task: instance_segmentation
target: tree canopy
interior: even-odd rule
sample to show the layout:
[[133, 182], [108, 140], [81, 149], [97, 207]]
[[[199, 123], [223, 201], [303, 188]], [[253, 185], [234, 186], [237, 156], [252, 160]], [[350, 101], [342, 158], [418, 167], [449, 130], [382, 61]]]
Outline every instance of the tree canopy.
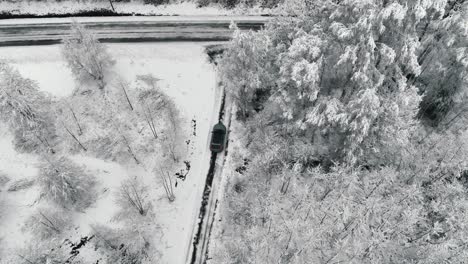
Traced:
[[386, 1], [303, 1], [299, 0], [286, 3], [291, 16], [274, 20], [263, 31], [244, 33], [237, 31], [219, 64], [224, 86], [237, 104], [241, 146], [248, 148], [232, 158], [233, 165], [249, 160], [242, 170], [233, 170], [225, 188], [221, 245], [214, 254], [217, 261], [224, 263], [441, 263], [445, 261], [461, 264], [466, 258], [466, 240], [467, 186], [466, 103], [468, 54], [467, 43], [468, 3], [461, 1], [408, 1], [404, 0]]

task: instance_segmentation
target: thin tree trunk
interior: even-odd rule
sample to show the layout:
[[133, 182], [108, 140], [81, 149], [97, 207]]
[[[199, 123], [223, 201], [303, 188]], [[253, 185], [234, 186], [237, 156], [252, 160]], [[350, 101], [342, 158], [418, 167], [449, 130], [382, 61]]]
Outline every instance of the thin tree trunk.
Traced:
[[52, 154], [55, 154], [55, 151], [50, 145], [46, 138], [42, 138], [38, 135], [36, 131], [33, 132], [37, 139], [48, 149], [49, 149]]
[[125, 85], [121, 83], [122, 84], [120, 84], [122, 88], [125, 95], [127, 101], [130, 107], [131, 111], [135, 110], [134, 109], [129, 98], [125, 88]]
[[47, 223], [43, 222], [40, 222], [40, 223], [49, 228], [53, 230], [58, 234], [61, 232], [50, 219], [41, 212], [39, 210], [39, 213], [46, 222], [47, 220]]
[[160, 176], [163, 181], [163, 186], [165, 190], [166, 194], [167, 197], [170, 202], [173, 202], [175, 199], [175, 197], [172, 186], [172, 182], [169, 173], [166, 172], [166, 174], [164, 173], [162, 169], [161, 168], [161, 172]]
[[27, 262], [31, 264], [36, 264], [34, 263], [23, 256], [19, 254], [18, 255], [18, 256]]
[[290, 183], [291, 179], [291, 177], [290, 177], [285, 181], [284, 181], [281, 188], [281, 192], [283, 195], [287, 193]]
[[65, 125], [64, 123], [63, 125], [66, 130], [79, 145], [84, 151], [87, 151], [86, 147], [84, 147], [84, 146], [79, 140]]
[[144, 112], [145, 118], [155, 139], [159, 138], [158, 137], [154, 123], [154, 119], [148, 107], [145, 107], [143, 111]]
[[132, 156], [137, 164], [140, 164], [139, 160], [137, 158], [132, 150], [132, 149], [126, 137], [122, 135], [122, 137], [124, 140], [127, 146], [129, 152]]
[[69, 107], [73, 117], [77, 125], [78, 129], [78, 135], [81, 136], [82, 134], [82, 129], [75, 114], [75, 113], [71, 107]]
[[139, 193], [135, 185], [135, 184], [132, 183], [131, 186], [134, 196], [134, 200], [138, 210], [141, 215], [145, 215], [144, 202]]
[[115, 11], [112, 0], [109, 0], [109, 2], [111, 6], [113, 12], [115, 12]]

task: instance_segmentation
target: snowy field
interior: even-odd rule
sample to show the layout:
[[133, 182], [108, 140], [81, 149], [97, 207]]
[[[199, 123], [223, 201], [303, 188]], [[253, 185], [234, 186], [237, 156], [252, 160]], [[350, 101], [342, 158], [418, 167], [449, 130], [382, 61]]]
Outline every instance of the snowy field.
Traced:
[[[174, 100], [182, 116], [182, 128], [186, 137], [186, 146], [184, 160], [191, 165], [184, 181], [173, 176], [187, 166], [181, 161], [172, 169], [173, 183], [176, 199], [171, 204], [166, 198], [163, 186], [147, 167], [135, 165], [122, 165], [115, 162], [102, 160], [82, 154], [70, 155], [70, 159], [83, 166], [88, 173], [96, 176], [98, 195], [96, 202], [81, 212], [75, 212], [71, 219], [72, 228], [68, 228], [66, 237], [74, 242], [92, 233], [91, 225], [101, 224], [110, 227], [120, 225], [113, 219], [118, 209], [115, 203], [115, 192], [123, 179], [137, 175], [142, 178], [148, 188], [155, 218], [154, 226], [158, 228], [158, 234], [153, 242], [160, 253], [160, 263], [174, 264], [185, 263], [185, 258], [190, 246], [193, 227], [196, 221], [209, 160], [208, 140], [210, 127], [216, 122], [220, 94], [217, 90], [214, 67], [210, 65], [204, 52], [204, 43], [147, 43], [143, 44], [109, 44], [109, 52], [116, 61], [113, 71], [130, 83], [138, 75], [150, 74], [159, 79], [158, 86]], [[38, 157], [32, 154], [20, 154], [15, 151], [12, 142], [13, 135], [2, 125], [0, 131], [0, 204], [4, 211], [0, 216], [0, 264], [18, 263], [17, 249], [23, 246], [29, 238], [24, 229], [24, 223], [27, 218], [38, 210], [39, 206], [45, 202], [33, 181], [38, 173]], [[36, 81], [42, 90], [57, 98], [71, 95], [75, 82], [61, 55], [60, 46], [14, 47], [0, 48], [0, 58], [19, 70], [22, 75]], [[80, 255], [84, 260], [96, 262], [92, 247], [87, 246], [81, 249]], [[12, 190], [13, 183], [27, 183], [16, 190]]]

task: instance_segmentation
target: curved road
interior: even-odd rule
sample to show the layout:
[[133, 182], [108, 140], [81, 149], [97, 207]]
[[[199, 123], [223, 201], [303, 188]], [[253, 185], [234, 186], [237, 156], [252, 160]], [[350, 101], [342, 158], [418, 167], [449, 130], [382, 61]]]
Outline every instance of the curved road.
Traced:
[[[73, 19], [84, 24], [87, 28], [91, 29], [102, 42], [123, 42], [168, 41], [228, 41], [231, 37], [232, 31], [229, 27], [233, 20], [241, 30], [258, 30], [271, 18], [258, 16], [240, 16], [236, 17], [228, 16], [176, 16], [164, 17], [160, 17], [107, 17], [75, 18]], [[38, 45], [55, 44], [60, 43], [62, 39], [68, 36], [72, 18], [34, 18], [32, 19], [9, 19], [0, 21], [0, 46], [29, 45]]]

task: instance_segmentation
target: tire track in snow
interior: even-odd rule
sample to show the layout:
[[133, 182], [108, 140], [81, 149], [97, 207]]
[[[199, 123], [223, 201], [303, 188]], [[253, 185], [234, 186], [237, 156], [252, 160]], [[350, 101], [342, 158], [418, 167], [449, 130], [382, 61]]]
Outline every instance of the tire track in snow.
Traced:
[[[206, 262], [205, 254], [207, 253], [208, 242], [211, 232], [214, 216], [214, 212], [217, 206], [217, 200], [214, 203], [212, 193], [213, 182], [216, 170], [216, 161], [219, 153], [211, 152], [210, 164], [206, 180], [198, 219], [197, 230], [193, 238], [190, 262], [187, 263], [193, 264]], [[219, 111], [218, 120], [223, 122], [225, 115], [225, 108], [226, 94], [223, 93], [220, 110]], [[223, 158], [223, 166], [227, 153], [229, 130], [229, 126], [227, 127], [226, 142]]]

